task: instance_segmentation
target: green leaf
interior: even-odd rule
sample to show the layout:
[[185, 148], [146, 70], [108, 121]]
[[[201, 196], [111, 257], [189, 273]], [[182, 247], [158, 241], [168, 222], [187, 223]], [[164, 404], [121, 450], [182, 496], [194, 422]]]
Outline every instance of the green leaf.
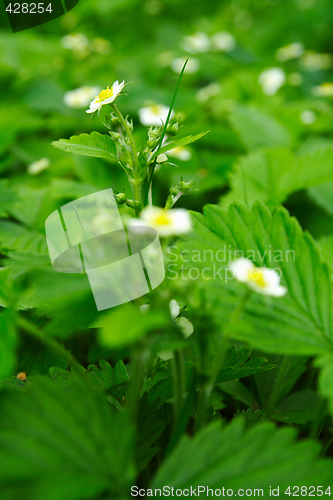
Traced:
[[319, 389], [322, 396], [328, 399], [328, 405], [330, 413], [333, 417], [333, 355], [329, 355], [321, 357], [315, 360], [315, 365], [320, 368], [319, 381]]
[[101, 343], [112, 348], [124, 346], [135, 342], [151, 330], [163, 328], [169, 323], [169, 319], [160, 312], [158, 311], [154, 312], [150, 311], [147, 315], [136, 309], [125, 306], [119, 308], [115, 311], [113, 311], [104, 316], [102, 320], [102, 327], [99, 338]]
[[176, 148], [179, 147], [187, 145], [196, 141], [208, 133], [208, 130], [207, 132], [203, 132], [192, 136], [192, 135], [183, 138], [169, 143], [165, 145], [159, 149], [154, 153], [150, 159], [150, 161], [151, 161], [161, 154]]
[[308, 440], [295, 444], [296, 433], [292, 428], [286, 428], [278, 430], [270, 423], [257, 424], [245, 432], [243, 419], [236, 419], [233, 423], [223, 428], [220, 424], [214, 423], [210, 425], [193, 438], [185, 437], [163, 463], [151, 485], [151, 489], [160, 488], [171, 483], [174, 489], [197, 488], [203, 485], [215, 489], [221, 489], [254, 488], [264, 489], [264, 496], [269, 496], [269, 487], [280, 488], [281, 495], [289, 485], [322, 485], [328, 486], [331, 480], [332, 461], [319, 459], [318, 455], [320, 450], [316, 443]]
[[2, 220], [0, 222], [0, 245], [1, 249], [14, 250], [18, 250], [22, 252], [36, 253], [45, 255], [48, 253], [45, 235], [16, 223], [8, 221]]
[[15, 353], [17, 342], [17, 338], [15, 329], [13, 311], [9, 310], [0, 313], [0, 379], [12, 374], [13, 369], [15, 368], [16, 358], [16, 353]]
[[280, 123], [270, 116], [260, 111], [243, 106], [237, 105], [232, 111], [230, 115], [231, 123], [234, 129], [238, 132], [243, 143], [249, 149], [256, 149], [262, 147], [290, 147], [291, 143], [291, 139], [289, 131]]
[[318, 186], [310, 187], [307, 192], [309, 196], [316, 204], [322, 208], [329, 214], [333, 217], [333, 200], [332, 196], [333, 186], [333, 181], [330, 181]]
[[82, 155], [108, 159], [117, 157], [116, 145], [110, 136], [105, 134], [101, 134], [98, 132], [94, 131], [89, 134], [81, 134], [78, 136], [71, 136], [69, 140], [65, 139], [61, 139], [57, 141], [53, 141], [51, 144], [55, 147], [71, 153]]
[[[280, 149], [267, 149], [253, 152], [246, 156], [240, 158], [230, 176], [230, 184], [231, 190], [221, 200], [221, 205], [226, 208], [234, 201], [244, 201], [250, 208], [256, 200], [264, 201], [272, 210], [285, 201], [289, 195], [297, 191], [329, 181], [333, 177], [332, 160], [333, 149], [330, 144], [319, 150], [297, 156], [293, 155], [290, 150]], [[311, 188], [309, 192], [319, 204], [329, 211], [329, 195], [332, 184], [330, 183], [316, 188]], [[323, 193], [323, 200], [319, 200]]]
[[280, 422], [283, 422], [287, 424], [298, 424], [302, 425], [315, 420], [321, 403], [321, 397], [314, 391], [308, 389], [290, 394], [275, 407], [271, 418]]
[[[242, 349], [238, 350], [234, 345], [228, 349], [226, 357], [218, 374], [216, 383], [221, 383], [226, 381], [233, 380], [249, 376], [255, 373], [272, 369], [273, 365], [266, 365], [267, 360], [264, 358], [257, 358], [249, 360], [248, 359], [252, 351], [248, 349]], [[160, 380], [158, 376], [157, 379], [152, 381], [152, 386], [148, 393], [149, 399], [150, 402], [158, 399], [162, 402], [167, 400], [173, 397], [173, 380], [171, 376]], [[186, 374], [186, 386], [188, 390], [191, 385], [193, 380], [194, 372], [192, 363], [188, 362], [186, 365], [185, 376]]]
[[[239, 322], [228, 326], [229, 333], [235, 338], [248, 341], [251, 345], [265, 352], [302, 355], [313, 355], [333, 350], [332, 299], [330, 272], [311, 236], [303, 232], [295, 218], [291, 218], [285, 208], [279, 207], [272, 216], [269, 210], [262, 203], [256, 202], [250, 212], [243, 203], [232, 203], [227, 211], [211, 204], [204, 208], [204, 215], [194, 214], [195, 229], [187, 237], [188, 243], [180, 245], [179, 251], [187, 251], [187, 258], [194, 260], [186, 265], [187, 269], [196, 268], [196, 275], [200, 275], [205, 267], [205, 279], [201, 279], [200, 284], [207, 291], [208, 303], [212, 304], [211, 313], [221, 325], [222, 330], [226, 328], [231, 312], [245, 292], [246, 286], [230, 278], [231, 272], [227, 270], [229, 261], [241, 256], [249, 258], [258, 266], [265, 266], [276, 269], [282, 273], [282, 284], [287, 287], [288, 293], [282, 298], [268, 298], [253, 292]], [[208, 250], [212, 253], [214, 261], [204, 258]], [[178, 263], [183, 264], [180, 257]]]
[[[2, 492], [9, 493], [19, 487], [21, 497], [43, 500], [47, 497], [53, 500], [96, 498], [103, 492], [113, 497], [124, 497], [133, 481], [133, 435], [131, 426], [124, 412], [119, 419], [101, 394], [96, 393], [76, 375], [72, 374], [70, 384], [60, 385], [45, 377], [35, 378], [27, 394], [14, 391], [3, 391], [0, 406], [0, 484]], [[84, 493], [82, 485], [88, 488], [89, 494]]]

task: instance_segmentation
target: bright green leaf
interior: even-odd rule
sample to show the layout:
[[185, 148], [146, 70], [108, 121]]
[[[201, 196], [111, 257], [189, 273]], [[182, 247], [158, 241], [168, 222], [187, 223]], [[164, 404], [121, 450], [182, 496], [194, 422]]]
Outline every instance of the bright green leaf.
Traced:
[[69, 140], [65, 139], [61, 139], [57, 141], [52, 142], [53, 146], [71, 153], [82, 155], [108, 159], [112, 158], [116, 158], [117, 155], [116, 146], [112, 139], [109, 135], [103, 134], [95, 131], [88, 134], [81, 134], [78, 136], [72, 136]]
[[318, 459], [319, 447], [315, 442], [307, 441], [295, 444], [296, 432], [289, 428], [277, 430], [272, 424], [266, 423], [257, 425], [244, 432], [244, 422], [237, 418], [233, 423], [223, 428], [218, 424], [214, 423], [207, 427], [193, 438], [184, 438], [170, 455], [165, 460], [152, 483], [151, 488], [160, 488], [171, 483], [174, 488], [196, 488], [203, 485], [215, 489], [260, 488], [264, 489], [264, 495], [268, 496], [270, 487], [280, 487], [280, 495], [290, 485], [322, 485], [329, 486], [331, 479], [333, 461]]

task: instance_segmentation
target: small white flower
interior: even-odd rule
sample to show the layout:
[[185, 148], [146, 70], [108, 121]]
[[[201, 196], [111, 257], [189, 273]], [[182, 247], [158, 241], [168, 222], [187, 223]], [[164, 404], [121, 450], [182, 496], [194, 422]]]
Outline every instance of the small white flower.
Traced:
[[268, 295], [277, 297], [281, 297], [287, 293], [287, 288], [281, 285], [280, 284], [280, 277], [277, 271], [273, 269], [255, 267], [253, 263], [247, 258], [241, 257], [230, 264], [230, 268], [238, 281], [245, 283], [248, 287], [257, 292], [264, 295]]
[[85, 86], [69, 91], [65, 93], [63, 99], [65, 104], [70, 107], [75, 108], [83, 108], [87, 106], [90, 102], [93, 97], [100, 92], [100, 88], [91, 86]]
[[179, 317], [175, 320], [177, 324], [185, 338], [189, 337], [193, 332], [194, 330], [194, 328], [192, 324], [187, 318], [183, 317]]
[[326, 97], [333, 96], [333, 83], [327, 82], [325, 82], [318, 86], [313, 87], [312, 92], [314, 95], [319, 96]]
[[183, 161], [189, 161], [192, 156], [192, 154], [189, 148], [187, 148], [184, 146], [180, 146], [168, 151], [168, 155], [176, 158]]
[[[200, 65], [199, 61], [195, 58], [190, 57], [185, 68], [184, 73], [191, 74], [197, 72], [200, 66]], [[179, 57], [172, 60], [170, 65], [172, 70], [176, 73], [180, 73], [184, 64], [186, 60], [187, 59], [183, 57]]]
[[304, 47], [302, 43], [296, 42], [297, 43], [292, 43], [284, 46], [280, 48], [276, 51], [276, 59], [281, 62], [300, 57], [304, 52]]
[[176, 300], [172, 299], [169, 304], [169, 307], [171, 316], [175, 321], [182, 332], [185, 338], [189, 337], [193, 332], [194, 328], [192, 324], [187, 318], [183, 317], [178, 317], [180, 313], [180, 307]]
[[[143, 107], [138, 110], [139, 115], [139, 119], [142, 124], [146, 126], [163, 126], [166, 120], [170, 108], [161, 104], [157, 105], [152, 105]], [[174, 112], [172, 111], [170, 118], [174, 117]]]
[[157, 207], [147, 207], [142, 210], [139, 219], [133, 219], [129, 221], [129, 225], [143, 225], [154, 228], [162, 238], [173, 235], [179, 235], [188, 233], [192, 230], [190, 215], [186, 209], [175, 209], [167, 210]]
[[304, 110], [300, 115], [300, 119], [302, 123], [306, 125], [310, 125], [314, 123], [317, 119], [316, 114], [311, 110]]
[[62, 46], [67, 49], [72, 50], [78, 53], [78, 54], [85, 55], [89, 54], [90, 50], [90, 44], [88, 39], [86, 35], [82, 33], [73, 33], [62, 37], [61, 42]]
[[41, 172], [46, 169], [50, 166], [50, 161], [48, 158], [44, 157], [39, 160], [34, 162], [28, 166], [27, 170], [29, 174], [34, 175], [35, 175]]
[[118, 80], [116, 80], [111, 88], [107, 87], [107, 89], [101, 91], [90, 104], [89, 110], [86, 110], [87, 113], [93, 113], [98, 110], [98, 114], [103, 105], [112, 103], [121, 92], [125, 85], [124, 81], [119, 84]]
[[306, 69], [310, 71], [316, 71], [324, 69], [330, 69], [333, 65], [333, 58], [332, 54], [318, 53], [314, 51], [306, 51], [303, 55], [300, 61], [302, 66]]
[[211, 42], [207, 34], [203, 32], [197, 32], [190, 36], [185, 36], [181, 43], [181, 47], [186, 51], [192, 53], [203, 53], [209, 51], [211, 46]]
[[221, 87], [217, 82], [213, 82], [213, 83], [207, 85], [207, 86], [203, 87], [197, 92], [196, 97], [199, 103], [204, 103], [210, 99], [210, 98], [215, 96], [216, 95], [220, 93]]
[[275, 67], [277, 68], [272, 68], [265, 70], [259, 75], [258, 80], [259, 83], [262, 87], [263, 92], [267, 95], [274, 95], [279, 91], [280, 87], [284, 85], [286, 81], [286, 77], [284, 72], [281, 68]]
[[226, 52], [230, 52], [234, 50], [236, 46], [236, 41], [234, 36], [230, 33], [225, 31], [221, 31], [214, 34], [211, 39], [213, 47], [216, 51]]
[[177, 317], [180, 313], [180, 307], [176, 300], [172, 299], [169, 303], [169, 307], [171, 316], [173, 319], [177, 318]]

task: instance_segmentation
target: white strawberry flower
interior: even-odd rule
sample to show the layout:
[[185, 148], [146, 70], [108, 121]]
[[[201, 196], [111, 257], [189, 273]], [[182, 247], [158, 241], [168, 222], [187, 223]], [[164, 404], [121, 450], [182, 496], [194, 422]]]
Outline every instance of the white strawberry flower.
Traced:
[[125, 85], [124, 81], [120, 83], [116, 80], [111, 87], [111, 89], [108, 85], [107, 89], [102, 90], [99, 94], [92, 102], [91, 100], [90, 106], [88, 110], [85, 111], [88, 113], [93, 113], [97, 111], [99, 113], [101, 108], [106, 104], [111, 104], [121, 92]]
[[65, 93], [63, 99], [65, 104], [70, 107], [75, 108], [83, 108], [87, 106], [95, 95], [100, 92], [101, 89], [99, 87], [89, 86], [83, 86], [76, 89], [69, 91]]
[[[155, 105], [144, 106], [138, 110], [140, 123], [146, 126], [157, 126], [161, 127], [165, 122], [167, 118], [169, 111], [169, 107], [165, 106], [161, 104], [153, 104]], [[172, 111], [170, 118], [174, 117], [174, 112]]]
[[287, 293], [287, 288], [281, 285], [280, 284], [280, 277], [277, 271], [269, 268], [255, 267], [253, 263], [247, 258], [242, 257], [237, 259], [231, 263], [230, 268], [233, 273], [235, 278], [239, 281], [246, 284], [250, 288], [258, 293], [269, 296], [282, 297]]
[[270, 68], [263, 71], [258, 77], [258, 81], [262, 88], [264, 94], [269, 95], [275, 95], [281, 87], [285, 84], [286, 80], [286, 76], [284, 71], [280, 68], [276, 67], [277, 68]]
[[304, 48], [302, 43], [298, 42], [296, 42], [284, 46], [280, 48], [276, 51], [276, 58], [277, 60], [282, 62], [300, 57], [304, 52]]
[[192, 53], [203, 53], [209, 51], [211, 46], [211, 42], [209, 37], [206, 33], [202, 32], [198, 32], [189, 36], [185, 36], [181, 43], [181, 47], [186, 51]]
[[313, 95], [324, 97], [328, 97], [333, 95], [333, 83], [327, 82], [325, 82], [317, 86], [313, 87], [312, 91]]
[[30, 175], [36, 175], [38, 174], [49, 167], [50, 165], [50, 161], [48, 158], [44, 157], [39, 160], [32, 163], [28, 166], [27, 170]]
[[190, 214], [186, 209], [174, 209], [166, 210], [162, 208], [151, 206], [153, 207], [145, 207], [142, 211], [139, 219], [133, 219], [129, 221], [129, 225], [143, 225], [154, 228], [161, 237], [165, 237], [173, 235], [179, 235], [188, 233], [192, 230]]

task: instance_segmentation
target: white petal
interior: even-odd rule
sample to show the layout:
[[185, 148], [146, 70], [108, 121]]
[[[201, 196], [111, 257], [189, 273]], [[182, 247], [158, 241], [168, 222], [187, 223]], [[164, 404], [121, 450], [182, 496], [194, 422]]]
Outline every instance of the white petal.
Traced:
[[180, 307], [176, 301], [177, 300], [172, 299], [169, 304], [170, 313], [172, 318], [175, 319], [179, 315], [180, 311]]
[[242, 257], [238, 259], [237, 259], [230, 264], [230, 268], [233, 273], [235, 278], [240, 281], [243, 282], [248, 282], [248, 275], [249, 271], [255, 267], [253, 263], [248, 259], [243, 257]]

